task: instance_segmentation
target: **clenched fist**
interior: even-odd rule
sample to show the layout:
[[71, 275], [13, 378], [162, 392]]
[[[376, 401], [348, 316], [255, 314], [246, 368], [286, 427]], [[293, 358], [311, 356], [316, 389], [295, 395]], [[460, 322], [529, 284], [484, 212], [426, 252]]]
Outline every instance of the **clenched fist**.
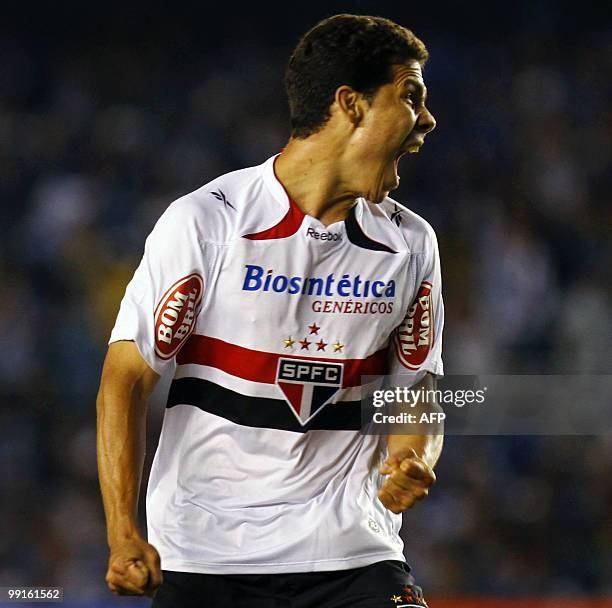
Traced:
[[436, 477], [431, 467], [417, 455], [413, 449], [409, 449], [406, 453], [387, 457], [379, 470], [382, 475], [388, 475], [377, 496], [384, 506], [396, 514], [410, 508], [419, 500], [427, 496], [429, 488], [435, 481]]
[[162, 582], [162, 575], [159, 555], [156, 549], [141, 537], [134, 537], [129, 539], [116, 542], [111, 545], [111, 550], [106, 578], [107, 585], [112, 592], [119, 595], [145, 595], [153, 597], [156, 590]]

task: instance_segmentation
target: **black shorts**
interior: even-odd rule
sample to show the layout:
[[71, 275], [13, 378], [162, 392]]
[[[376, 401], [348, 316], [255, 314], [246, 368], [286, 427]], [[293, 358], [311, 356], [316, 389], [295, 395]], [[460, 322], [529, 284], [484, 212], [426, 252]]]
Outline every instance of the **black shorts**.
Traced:
[[387, 560], [364, 567], [348, 570], [282, 574], [232, 574], [228, 575], [187, 573], [163, 571], [163, 581], [153, 601], [152, 608], [360, 608], [421, 608], [427, 606], [420, 588], [415, 585], [407, 564], [399, 561]]

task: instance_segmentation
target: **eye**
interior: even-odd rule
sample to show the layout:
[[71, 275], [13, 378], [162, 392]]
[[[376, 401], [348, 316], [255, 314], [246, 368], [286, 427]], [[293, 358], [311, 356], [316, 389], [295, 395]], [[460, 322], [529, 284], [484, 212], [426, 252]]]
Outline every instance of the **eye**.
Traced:
[[414, 96], [415, 95], [411, 92], [403, 96], [402, 98], [405, 102], [414, 107], [415, 103]]

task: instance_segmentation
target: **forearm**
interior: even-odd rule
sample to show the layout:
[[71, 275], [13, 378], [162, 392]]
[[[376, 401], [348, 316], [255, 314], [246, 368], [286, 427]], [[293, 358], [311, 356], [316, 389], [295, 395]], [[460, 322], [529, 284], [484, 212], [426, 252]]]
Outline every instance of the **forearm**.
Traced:
[[104, 376], [97, 399], [97, 453], [99, 477], [107, 525], [107, 536], [109, 544], [114, 541], [131, 536], [138, 532], [137, 507], [145, 453], [146, 421], [146, 396], [137, 382], [133, 384], [105, 381]]
[[444, 427], [443, 419], [440, 415], [443, 411], [439, 404], [430, 396], [435, 395], [436, 381], [432, 374], [427, 374], [420, 383], [411, 388], [412, 394], [418, 397], [409, 409], [413, 417], [413, 423], [401, 423], [393, 424], [389, 430], [387, 444], [389, 456], [401, 456], [413, 449], [418, 457], [422, 459], [433, 469], [439, 458], [442, 451]]
[[[396, 412], [404, 414], [408, 413], [411, 422], [392, 424], [388, 430], [387, 443], [388, 454], [379, 471], [382, 475], [387, 476], [379, 491], [378, 496], [383, 505], [395, 513], [400, 513], [428, 495], [430, 486], [435, 483], [436, 477], [433, 470], [441, 454], [443, 442], [443, 417], [439, 415], [441, 408], [435, 401], [428, 401], [428, 397], [436, 393], [429, 389], [435, 389], [435, 378], [428, 373], [421, 383], [413, 387], [413, 395], [418, 395], [416, 403], [408, 404], [410, 412]], [[405, 411], [406, 404], [397, 404]], [[405, 420], [404, 416], [399, 416], [399, 420]]]

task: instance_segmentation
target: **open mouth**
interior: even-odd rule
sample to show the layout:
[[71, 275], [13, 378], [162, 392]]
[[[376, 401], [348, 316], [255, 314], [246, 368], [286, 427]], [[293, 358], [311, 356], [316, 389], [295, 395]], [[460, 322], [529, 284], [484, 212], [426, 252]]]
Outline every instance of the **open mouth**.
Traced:
[[419, 152], [420, 148], [424, 142], [420, 141], [418, 142], [410, 142], [412, 143], [402, 145], [396, 157], [396, 160], [399, 160], [403, 155], [408, 154], [415, 154]]

